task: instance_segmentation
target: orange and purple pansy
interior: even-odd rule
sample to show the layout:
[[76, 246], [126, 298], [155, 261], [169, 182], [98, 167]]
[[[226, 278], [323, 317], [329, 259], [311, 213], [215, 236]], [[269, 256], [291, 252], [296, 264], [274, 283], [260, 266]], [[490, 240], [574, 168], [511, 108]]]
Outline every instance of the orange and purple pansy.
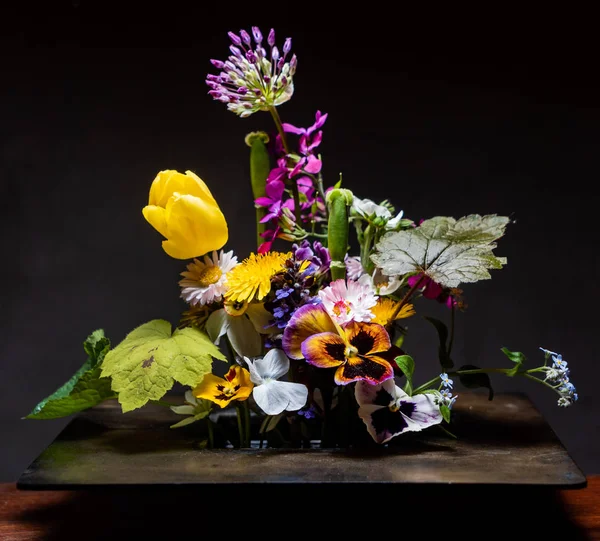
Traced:
[[355, 381], [365, 381], [372, 384], [380, 383], [393, 377], [394, 373], [390, 363], [397, 354], [397, 348], [393, 348], [389, 336], [384, 327], [375, 323], [351, 321], [340, 326], [331, 319], [323, 305], [306, 305], [297, 310], [284, 331], [282, 343], [287, 355], [294, 359], [305, 359], [309, 364], [321, 368], [336, 368], [334, 379], [338, 385], [345, 385]]

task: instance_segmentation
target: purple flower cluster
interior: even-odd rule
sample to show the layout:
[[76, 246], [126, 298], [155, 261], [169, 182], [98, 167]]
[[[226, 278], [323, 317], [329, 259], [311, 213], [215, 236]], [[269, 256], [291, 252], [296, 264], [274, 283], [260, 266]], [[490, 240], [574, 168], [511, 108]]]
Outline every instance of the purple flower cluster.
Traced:
[[261, 110], [266, 111], [289, 100], [293, 94], [294, 88], [292, 78], [296, 71], [297, 59], [294, 54], [289, 61], [286, 61], [291, 49], [291, 38], [286, 38], [281, 53], [275, 43], [275, 32], [271, 28], [266, 41], [271, 51], [267, 52], [263, 46], [263, 35], [258, 27], [252, 27], [252, 37], [244, 30], [240, 30], [239, 35], [232, 32], [227, 33], [233, 44], [229, 47], [231, 54], [226, 61], [212, 59], [211, 62], [221, 73], [207, 75], [206, 83], [210, 88], [209, 94], [216, 100], [226, 103], [229, 110], [243, 118]]
[[293, 244], [293, 256], [286, 263], [286, 271], [273, 278], [272, 285], [275, 295], [273, 299], [265, 303], [265, 308], [274, 315], [270, 326], [280, 329], [284, 328], [298, 308], [307, 304], [317, 304], [321, 301], [315, 293], [326, 278], [329, 271], [329, 264], [331, 260], [328, 250], [319, 242], [315, 242], [311, 245], [308, 241], [304, 241], [299, 245]]
[[[293, 241], [293, 231], [304, 224], [323, 221], [325, 217], [325, 203], [315, 188], [315, 176], [321, 172], [322, 162], [314, 153], [322, 141], [323, 133], [321, 129], [328, 116], [318, 111], [313, 125], [308, 128], [299, 128], [287, 123], [282, 125], [285, 132], [300, 136], [298, 143], [298, 153], [287, 152], [280, 135], [276, 139], [275, 150], [278, 157], [276, 167], [272, 169], [266, 181], [265, 196], [255, 199], [255, 205], [260, 208], [266, 208], [267, 212], [261, 222], [270, 224], [268, 228], [262, 235], [265, 241], [259, 248], [259, 253], [264, 253], [270, 250], [273, 242], [277, 237]], [[291, 190], [287, 189], [294, 182], [299, 192], [300, 206], [299, 214], [302, 224], [296, 224], [296, 209]]]

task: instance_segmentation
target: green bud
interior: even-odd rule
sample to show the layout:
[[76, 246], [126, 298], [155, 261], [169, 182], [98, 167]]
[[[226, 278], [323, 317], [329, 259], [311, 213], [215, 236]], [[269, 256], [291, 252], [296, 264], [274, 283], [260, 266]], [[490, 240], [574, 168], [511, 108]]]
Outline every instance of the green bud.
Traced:
[[[246, 142], [250, 147], [250, 172], [253, 197], [255, 199], [265, 196], [266, 180], [270, 172], [270, 161], [268, 152], [266, 146], [266, 142], [268, 142], [268, 136], [262, 132], [252, 132], [246, 136]], [[264, 241], [260, 235], [265, 231], [265, 224], [259, 223], [266, 213], [266, 209], [262, 208], [256, 208], [257, 238], [257, 247]]]
[[340, 279], [344, 279], [346, 274], [345, 259], [348, 248], [349, 209], [353, 199], [353, 195], [351, 191], [346, 189], [332, 189], [327, 196], [327, 203], [329, 210], [328, 233], [328, 247], [331, 257], [331, 267], [332, 280]]

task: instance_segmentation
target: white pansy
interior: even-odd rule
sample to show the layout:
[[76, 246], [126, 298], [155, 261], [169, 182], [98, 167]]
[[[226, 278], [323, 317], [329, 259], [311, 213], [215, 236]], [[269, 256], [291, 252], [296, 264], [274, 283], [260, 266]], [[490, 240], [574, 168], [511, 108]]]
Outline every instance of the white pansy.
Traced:
[[289, 359], [281, 349], [270, 349], [263, 358], [251, 359], [244, 357], [249, 369], [251, 380], [255, 385], [253, 389], [253, 397], [257, 405], [268, 415], [277, 415], [285, 411], [297, 411], [305, 405], [308, 397], [308, 389], [304, 384], [280, 381], [277, 380], [287, 373], [290, 365]]

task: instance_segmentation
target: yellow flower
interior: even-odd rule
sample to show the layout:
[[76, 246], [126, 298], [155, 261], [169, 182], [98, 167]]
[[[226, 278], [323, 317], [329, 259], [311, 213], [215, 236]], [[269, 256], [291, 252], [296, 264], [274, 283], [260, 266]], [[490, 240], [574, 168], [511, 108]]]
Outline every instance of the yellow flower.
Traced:
[[224, 408], [233, 400], [237, 400], [242, 401], [247, 399], [250, 395], [254, 386], [251, 380], [249, 371], [240, 366], [234, 365], [229, 370], [223, 379], [213, 374], [209, 374], [205, 375], [201, 383], [193, 389], [193, 395], [197, 398], [201, 398], [209, 400]]
[[211, 251], [220, 249], [228, 240], [228, 230], [225, 218], [207, 186], [197, 175], [190, 171], [183, 174], [173, 170], [165, 170], [158, 173], [151, 186], [148, 205], [142, 211], [145, 218], [167, 240], [162, 242], [162, 247], [169, 256], [178, 259], [189, 259], [203, 255]]
[[266, 253], [257, 255], [253, 253], [240, 264], [235, 267], [227, 274], [226, 281], [227, 290], [224, 295], [226, 300], [233, 302], [251, 302], [256, 299], [260, 301], [271, 291], [271, 278], [285, 269], [285, 264], [286, 260], [292, 257], [292, 253], [268, 252]]
[[371, 322], [376, 323], [386, 327], [394, 320], [410, 317], [416, 313], [412, 304], [406, 304], [403, 306], [398, 314], [394, 315], [400, 302], [392, 300], [391, 298], [379, 297], [376, 305], [370, 309], [374, 316]]

